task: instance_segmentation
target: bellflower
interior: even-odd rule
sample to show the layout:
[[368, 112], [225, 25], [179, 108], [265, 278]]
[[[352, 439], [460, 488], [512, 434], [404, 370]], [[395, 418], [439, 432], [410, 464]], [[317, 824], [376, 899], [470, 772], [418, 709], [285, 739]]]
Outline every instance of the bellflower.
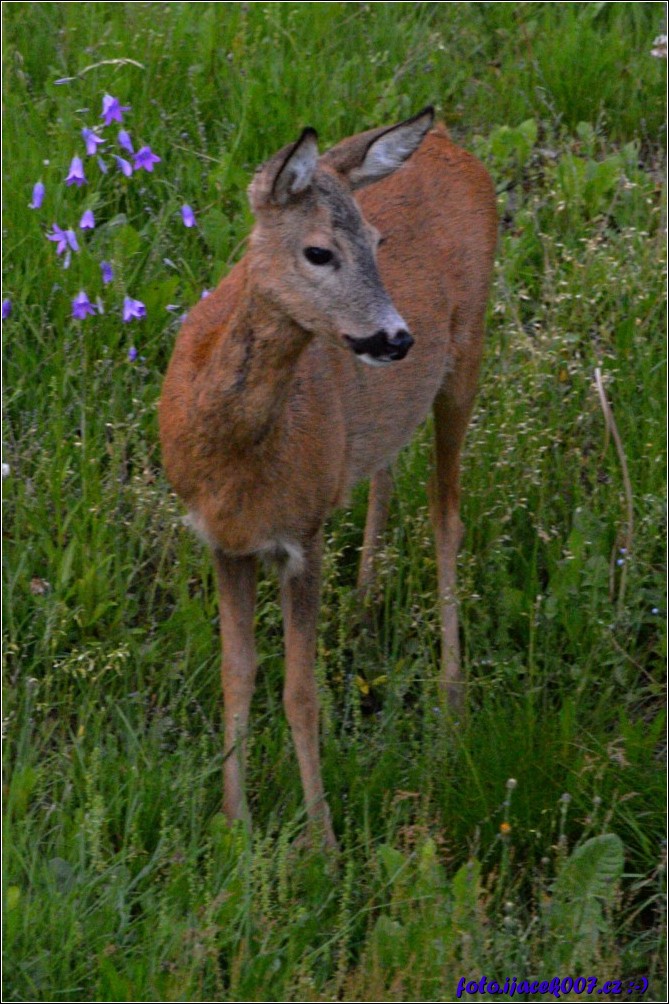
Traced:
[[211, 295], [211, 291], [207, 289], [205, 289], [201, 294], [200, 299], [202, 300], [207, 298]]
[[161, 161], [161, 158], [152, 152], [150, 146], [147, 145], [141, 148], [138, 152], [134, 154], [134, 166], [135, 170], [144, 169], [149, 173], [153, 172], [153, 164]]
[[102, 277], [103, 284], [107, 284], [113, 280], [113, 272], [111, 264], [107, 262], [103, 261], [100, 266], [101, 267]]
[[130, 111], [130, 106], [122, 106], [118, 99], [107, 94], [103, 98], [103, 109], [100, 117], [104, 119], [104, 126], [110, 125], [113, 121], [122, 122], [124, 112]]
[[95, 307], [90, 301], [85, 291], [81, 291], [72, 301], [72, 318], [80, 320], [84, 319], [89, 315], [94, 315], [96, 311]]
[[80, 229], [95, 229], [95, 224], [94, 215], [92, 210], [88, 209], [83, 214], [80, 221], [79, 225]]
[[45, 192], [45, 185], [40, 181], [35, 184], [33, 188], [32, 199], [31, 203], [29, 204], [29, 208], [33, 209], [37, 209], [41, 207]]
[[90, 156], [96, 154], [97, 146], [104, 143], [106, 141], [100, 137], [91, 129], [87, 128], [82, 128], [81, 133], [86, 145], [86, 153]]
[[102, 158], [98, 156], [97, 160], [99, 168], [102, 173], [106, 175], [108, 172], [108, 168], [105, 162]]
[[131, 362], [135, 362], [138, 356], [138, 351], [133, 345], [128, 351], [128, 360]]
[[79, 187], [86, 184], [86, 180], [83, 169], [83, 164], [81, 158], [74, 156], [71, 161], [69, 173], [64, 182], [69, 186], [75, 184]]
[[7, 298], [2, 301], [2, 320], [8, 319], [12, 312], [12, 302], [10, 298]]
[[79, 247], [74, 230], [63, 231], [57, 224], [54, 224], [52, 233], [46, 235], [48, 240], [57, 242], [56, 253], [60, 255], [69, 248], [74, 251], [79, 251]]
[[114, 158], [116, 162], [118, 168], [126, 177], [130, 177], [133, 172], [133, 167], [128, 161], [123, 158], [119, 156], [115, 155]]
[[122, 317], [124, 322], [128, 322], [134, 319], [140, 319], [146, 316], [146, 307], [142, 302], [126, 296], [123, 303], [123, 312]]
[[133, 155], [134, 150], [131, 138], [129, 134], [126, 130], [123, 129], [118, 132], [118, 142], [120, 146]]
[[195, 216], [191, 207], [187, 204], [182, 206], [181, 212], [184, 225], [188, 228], [196, 226]]

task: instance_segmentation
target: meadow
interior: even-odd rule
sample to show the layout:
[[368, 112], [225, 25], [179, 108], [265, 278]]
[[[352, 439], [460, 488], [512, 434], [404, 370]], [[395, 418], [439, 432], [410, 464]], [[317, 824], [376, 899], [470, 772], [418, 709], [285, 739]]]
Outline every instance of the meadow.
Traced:
[[[572, 1000], [582, 988], [551, 980], [622, 980], [628, 1000], [665, 1000], [665, 259], [666, 60], [650, 55], [665, 9], [660, 3], [103, 3], [3, 3], [4, 585], [4, 999], [15, 1001], [454, 1001], [460, 979], [498, 981], [497, 1000]], [[337, 858], [298, 842], [305, 827], [300, 781], [282, 705], [282, 637], [276, 582], [270, 573], [260, 585], [257, 632], [260, 664], [247, 771], [254, 830], [227, 826], [220, 814], [222, 743], [216, 589], [210, 557], [181, 523], [182, 509], [162, 475], [155, 409], [180, 318], [239, 259], [252, 222], [245, 189], [255, 167], [311, 123], [324, 148], [351, 133], [407, 116], [432, 102], [456, 139], [486, 163], [499, 195], [500, 235], [481, 387], [464, 458], [460, 608], [468, 710], [457, 719], [439, 705], [436, 574], [425, 493], [432, 446], [429, 423], [398, 462], [391, 522], [369, 623], [360, 623], [355, 581], [367, 489], [329, 523], [318, 659], [324, 777], [341, 850]], [[105, 95], [119, 99], [121, 120], [101, 116]], [[89, 156], [81, 129], [94, 129], [104, 142]], [[533, 993], [522, 981], [547, 981]]]

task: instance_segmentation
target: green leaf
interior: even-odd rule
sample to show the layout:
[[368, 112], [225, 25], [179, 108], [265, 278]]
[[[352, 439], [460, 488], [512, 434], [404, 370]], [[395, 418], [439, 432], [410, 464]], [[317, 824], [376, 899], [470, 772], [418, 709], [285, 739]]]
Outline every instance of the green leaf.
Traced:
[[383, 868], [387, 876], [391, 883], [395, 881], [404, 869], [407, 863], [403, 855], [390, 845], [385, 844], [378, 847], [378, 854]]
[[406, 933], [402, 925], [383, 913], [378, 919], [375, 925], [372, 937], [372, 942], [374, 953], [383, 970], [391, 972], [398, 968], [403, 964], [406, 951]]
[[232, 250], [231, 225], [227, 216], [219, 208], [211, 208], [201, 219], [201, 228], [206, 243], [216, 258], [226, 259]]
[[479, 899], [481, 866], [477, 860], [472, 859], [460, 868], [453, 878], [452, 886], [454, 899], [453, 910], [453, 919], [454, 927], [462, 932], [474, 933], [478, 925], [478, 919], [477, 915]]
[[617, 883], [622, 875], [624, 855], [622, 841], [614, 834], [605, 834], [592, 838], [576, 849], [565, 863], [554, 884], [552, 900], [549, 907], [549, 928], [554, 941], [556, 963], [569, 966], [579, 963], [585, 965], [595, 961], [600, 934], [605, 929], [604, 907], [612, 903]]

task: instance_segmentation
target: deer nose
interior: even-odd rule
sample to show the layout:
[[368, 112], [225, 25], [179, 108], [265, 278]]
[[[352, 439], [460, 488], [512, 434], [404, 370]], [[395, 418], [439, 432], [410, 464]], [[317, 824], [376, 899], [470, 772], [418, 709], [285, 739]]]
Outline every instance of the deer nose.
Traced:
[[404, 328], [400, 328], [390, 334], [384, 330], [377, 333], [384, 342], [389, 358], [393, 360], [400, 360], [404, 358], [414, 343], [414, 340], [410, 333]]

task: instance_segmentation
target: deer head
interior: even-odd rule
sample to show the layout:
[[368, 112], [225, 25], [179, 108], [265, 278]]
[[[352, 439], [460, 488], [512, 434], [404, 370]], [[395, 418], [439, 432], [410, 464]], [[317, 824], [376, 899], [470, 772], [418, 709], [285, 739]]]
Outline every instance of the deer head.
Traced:
[[376, 261], [376, 251], [382, 236], [364, 220], [352, 192], [395, 172], [419, 146], [434, 121], [431, 106], [418, 115], [391, 128], [377, 129], [354, 136], [319, 156], [316, 131], [307, 127], [295, 143], [281, 150], [258, 170], [249, 188], [250, 203], [256, 218], [248, 255], [249, 276], [255, 288], [305, 330], [350, 347], [362, 361], [376, 366], [403, 359], [414, 342], [405, 322], [394, 306], [381, 281]]

